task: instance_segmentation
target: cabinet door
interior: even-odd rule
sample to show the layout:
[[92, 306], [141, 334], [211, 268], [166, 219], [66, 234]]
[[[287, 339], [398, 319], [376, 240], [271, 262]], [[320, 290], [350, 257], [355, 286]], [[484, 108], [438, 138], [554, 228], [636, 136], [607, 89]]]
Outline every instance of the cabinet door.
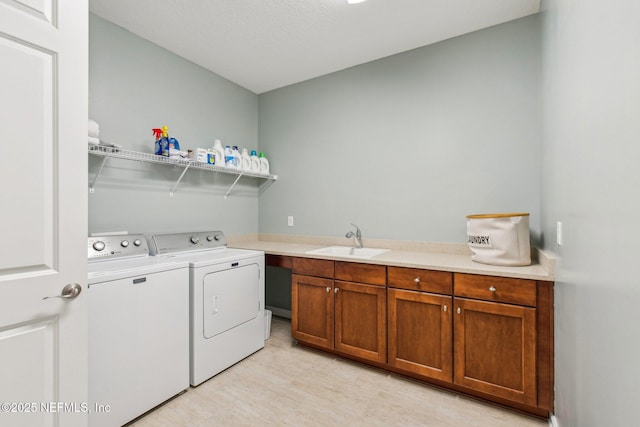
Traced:
[[334, 307], [333, 280], [292, 274], [292, 336], [296, 339], [311, 344], [332, 349], [334, 340]]
[[381, 286], [369, 285], [347, 282], [335, 281], [335, 320], [336, 324], [335, 337], [335, 349], [343, 353], [382, 363], [386, 362], [386, 288]]
[[451, 382], [453, 370], [452, 339], [452, 297], [427, 293], [395, 289], [389, 288], [388, 293], [388, 361], [389, 365], [430, 378]]
[[455, 298], [454, 335], [454, 383], [478, 391], [533, 406], [537, 404], [536, 387], [536, 318], [535, 309], [512, 305]]

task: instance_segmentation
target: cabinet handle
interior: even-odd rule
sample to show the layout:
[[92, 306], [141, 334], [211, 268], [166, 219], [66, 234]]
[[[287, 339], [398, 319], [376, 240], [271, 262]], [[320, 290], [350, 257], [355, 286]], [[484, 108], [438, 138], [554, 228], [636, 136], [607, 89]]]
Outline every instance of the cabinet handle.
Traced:
[[326, 287], [326, 292], [329, 293], [331, 289], [330, 287]]
[[416, 277], [414, 280], [415, 283], [418, 284], [422, 281], [421, 280], [420, 277]]
[[444, 305], [443, 309], [445, 313], [446, 311], [447, 313], [448, 307], [447, 309], [447, 305]]
[[497, 289], [493, 286], [492, 285], [489, 289], [489, 291], [494, 292], [496, 292]]
[[339, 288], [335, 287], [337, 288], [334, 288], [334, 293], [336, 293], [337, 295]]
[[461, 309], [459, 306], [457, 309], [457, 314], [460, 315], [461, 313]]

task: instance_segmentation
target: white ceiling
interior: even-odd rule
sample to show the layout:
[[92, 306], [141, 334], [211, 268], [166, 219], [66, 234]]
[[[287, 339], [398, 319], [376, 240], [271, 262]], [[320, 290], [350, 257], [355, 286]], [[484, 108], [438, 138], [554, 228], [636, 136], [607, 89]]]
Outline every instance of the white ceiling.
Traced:
[[384, 57], [539, 12], [540, 0], [371, 0], [350, 6], [346, 0], [90, 0], [90, 11], [138, 35], [226, 78], [256, 93], [261, 93]]

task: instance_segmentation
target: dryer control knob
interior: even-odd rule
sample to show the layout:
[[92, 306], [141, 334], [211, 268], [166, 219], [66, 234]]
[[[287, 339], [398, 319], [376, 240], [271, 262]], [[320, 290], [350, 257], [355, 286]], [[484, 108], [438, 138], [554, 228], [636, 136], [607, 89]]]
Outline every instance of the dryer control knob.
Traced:
[[139, 239], [135, 239], [137, 240], [133, 240], [135, 241], [133, 242], [135, 246], [140, 246], [142, 243], [143, 242]]
[[94, 250], [99, 251], [101, 251], [105, 249], [105, 243], [101, 241], [96, 241], [93, 245]]
[[129, 241], [125, 240], [124, 240], [121, 242], [121, 246], [125, 248], [129, 246]]
[[207, 241], [211, 242], [214, 238], [214, 237], [210, 235], [208, 236], [207, 237]]
[[191, 243], [196, 244], [199, 242], [199, 238], [196, 236], [192, 236], [190, 239]]
[[214, 239], [217, 241], [221, 240], [222, 239], [222, 235], [218, 234], [219, 235], [215, 235]]

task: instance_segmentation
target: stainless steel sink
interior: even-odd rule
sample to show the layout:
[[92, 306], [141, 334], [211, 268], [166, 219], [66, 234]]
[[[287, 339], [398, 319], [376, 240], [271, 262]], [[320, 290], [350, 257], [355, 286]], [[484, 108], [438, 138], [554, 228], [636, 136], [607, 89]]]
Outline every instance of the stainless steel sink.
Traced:
[[345, 246], [330, 246], [305, 252], [308, 254], [323, 255], [343, 257], [347, 257], [368, 259], [389, 251], [389, 249], [371, 248], [357, 248]]

